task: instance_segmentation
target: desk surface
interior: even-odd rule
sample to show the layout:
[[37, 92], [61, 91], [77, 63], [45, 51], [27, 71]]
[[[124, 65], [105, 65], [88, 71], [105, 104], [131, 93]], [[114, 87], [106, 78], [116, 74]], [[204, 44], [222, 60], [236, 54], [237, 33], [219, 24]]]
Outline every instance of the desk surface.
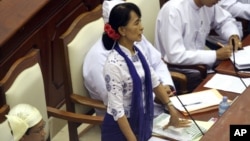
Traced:
[[[233, 124], [250, 124], [250, 108], [249, 110], [250, 102], [250, 97], [248, 96], [250, 92], [250, 87], [248, 87], [237, 99], [230, 107], [217, 121], [205, 134], [202, 138], [201, 141], [213, 141], [216, 137], [216, 140], [223, 141], [228, 141], [230, 137], [230, 125]], [[227, 74], [232, 75], [236, 75], [235, 70], [234, 72], [234, 67], [230, 60], [228, 59], [229, 60], [223, 61], [217, 66], [215, 70], [219, 73]], [[208, 118], [213, 117], [218, 117], [218, 110], [215, 110], [210, 112], [202, 114], [201, 116], [204, 120], [208, 120]], [[195, 91], [199, 91], [205, 89], [207, 89], [202, 86], [214, 75], [210, 74], [195, 90]], [[223, 95], [227, 95], [230, 99], [234, 99], [238, 94], [237, 94], [230, 92], [222, 91], [218, 91]], [[249, 45], [250, 43], [250, 35], [248, 35], [243, 41], [243, 46]], [[240, 73], [238, 74], [242, 77], [250, 77], [250, 73]], [[196, 117], [199, 118], [201, 117]]]
[[[212, 117], [218, 118], [217, 122], [207, 131], [202, 139], [203, 140], [205, 141], [210, 140], [214, 141], [215, 139], [215, 135], [216, 137], [218, 136], [219, 138], [217, 139], [216, 140], [221, 141], [225, 141], [221, 139], [220, 139], [220, 135], [220, 134], [224, 134], [224, 132], [225, 132], [225, 135], [221, 136], [221, 137], [226, 138], [223, 136], [227, 136], [227, 134], [229, 134], [229, 123], [236, 117], [234, 116], [230, 115], [228, 116], [232, 116], [227, 119], [227, 116], [224, 116], [227, 112], [221, 117], [218, 116], [218, 109], [214, 109], [216, 110], [213, 110], [201, 113], [193, 114], [192, 115], [193, 119], [196, 120], [207, 121]], [[205, 83], [211, 79], [214, 75], [215, 74], [209, 74], [199, 85], [194, 91], [200, 91], [208, 89], [210, 89], [211, 88], [206, 88], [204, 87]], [[240, 96], [240, 95], [236, 93], [219, 90], [218, 90], [222, 95], [227, 96], [228, 96], [228, 98], [232, 100], [238, 96]], [[228, 109], [232, 109], [230, 113], [230, 114], [234, 114], [234, 112], [232, 111], [236, 110], [235, 115], [238, 114], [243, 114], [242, 111], [237, 111], [237, 107], [238, 107], [236, 103], [241, 100], [238, 99], [240, 98], [237, 98], [237, 102], [236, 100], [233, 105]], [[227, 124], [223, 125], [223, 127], [225, 128], [221, 128], [217, 129], [217, 128], [221, 126], [221, 124], [224, 124], [225, 121], [228, 121]], [[247, 100], [250, 106], [250, 96], [249, 98], [249, 102], [248, 99], [244, 99], [244, 96], [243, 98], [246, 102]], [[246, 122], [250, 123], [250, 122], [250, 118], [249, 118], [245, 120], [245, 122]], [[250, 112], [246, 116], [250, 117]], [[227, 132], [223, 130], [226, 129], [228, 129], [228, 131]], [[186, 117], [184, 116], [180, 113], [181, 114], [184, 119]], [[246, 103], [244, 102], [244, 104], [247, 104], [247, 102]], [[187, 115], [186, 118], [189, 118]], [[241, 107], [243, 107], [242, 104]], [[249, 121], [247, 121], [248, 119], [249, 119]], [[250, 92], [250, 87], [249, 90]], [[229, 140], [224, 140], [227, 141]], [[236, 105], [236, 109], [235, 107]], [[216, 129], [214, 129], [215, 127]], [[228, 137], [229, 139], [229, 136]]]
[[248, 87], [237, 99], [230, 107], [215, 123], [205, 134], [202, 138], [201, 141], [213, 141], [216, 137], [216, 140], [221, 141], [229, 141], [230, 135], [230, 125], [235, 124], [246, 124], [250, 125], [250, 108], [249, 110], [250, 102], [250, 97], [248, 96], [250, 92], [250, 87]]
[[[192, 117], [196, 120], [208, 121], [211, 117], [214, 117], [219, 118], [218, 115], [218, 109], [214, 109], [216, 110], [212, 110], [207, 112], [195, 114], [192, 115]], [[211, 88], [205, 88], [204, 86], [206, 82], [210, 80], [213, 76], [215, 74], [210, 74], [201, 82], [203, 83], [200, 83], [198, 87], [194, 90], [195, 92], [198, 91], [209, 89]], [[232, 100], [239, 95], [239, 94], [231, 92], [226, 91], [218, 90], [223, 96], [227, 96], [230, 100]]]

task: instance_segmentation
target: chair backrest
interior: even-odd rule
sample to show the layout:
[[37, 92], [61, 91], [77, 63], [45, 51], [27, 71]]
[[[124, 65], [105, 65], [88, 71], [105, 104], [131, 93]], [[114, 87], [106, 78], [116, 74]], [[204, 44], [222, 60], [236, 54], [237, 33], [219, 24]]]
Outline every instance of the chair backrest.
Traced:
[[[68, 94], [75, 93], [73, 94], [78, 94], [80, 95], [89, 97], [89, 95], [87, 90], [84, 85], [84, 80], [82, 76], [82, 69], [83, 61], [88, 51], [102, 34], [103, 33], [104, 23], [103, 19], [101, 18], [102, 14], [102, 9], [100, 4], [99, 6], [92, 11], [90, 12], [84, 13], [81, 15], [76, 19], [74, 21], [66, 32], [61, 36], [65, 49], [64, 48], [66, 66], [67, 70], [66, 71], [67, 78], [69, 78], [68, 82], [70, 89], [68, 90]], [[83, 107], [80, 107], [82, 108], [76, 107], [77, 112], [85, 112], [90, 109], [85, 109], [85, 111]]]
[[[85, 98], [87, 97], [91, 99], [87, 90], [84, 84], [84, 80], [82, 74], [83, 62], [86, 55], [89, 50], [94, 44], [102, 35], [104, 27], [104, 22], [102, 18], [102, 5], [98, 5], [94, 10], [84, 13], [80, 15], [76, 18], [68, 29], [60, 38], [64, 47], [64, 55], [66, 66], [65, 65], [66, 71], [65, 71], [67, 78], [67, 83], [69, 87], [66, 91], [66, 107], [68, 111], [73, 112], [85, 114], [91, 113], [94, 111], [94, 107], [83, 106], [81, 102], [75, 102], [81, 98], [72, 98], [74, 94], [74, 96], [79, 95]], [[72, 122], [68, 122], [70, 140], [74, 141], [78, 141], [77, 130], [78, 125]], [[105, 108], [107, 107], [102, 104]]]
[[[25, 56], [19, 59], [12, 65], [10, 69], [5, 76], [0, 82], [0, 93], [5, 102], [5, 103], [0, 104], [2, 105], [0, 106], [9, 105], [11, 109], [12, 107], [20, 103], [25, 103], [30, 104], [36, 107], [41, 113], [45, 121], [48, 122], [48, 117], [47, 112], [45, 95], [44, 88], [44, 84], [42, 74], [40, 67], [40, 62], [39, 51], [38, 49], [34, 49]], [[48, 138], [49, 129], [47, 124], [45, 128], [45, 129], [47, 137], [45, 138]]]
[[0, 109], [0, 134], [1, 140], [6, 141], [13, 141], [14, 139], [11, 133], [11, 130], [7, 120], [5, 117], [5, 116], [9, 111], [9, 106], [5, 104], [6, 105], [2, 105], [2, 107]]
[[141, 20], [144, 27], [144, 29], [143, 33], [149, 41], [153, 44], [154, 44], [155, 30], [155, 25], [157, 16], [160, 9], [160, 4], [159, 0], [127, 0], [127, 2], [131, 2], [134, 3], [140, 8], [142, 16]]

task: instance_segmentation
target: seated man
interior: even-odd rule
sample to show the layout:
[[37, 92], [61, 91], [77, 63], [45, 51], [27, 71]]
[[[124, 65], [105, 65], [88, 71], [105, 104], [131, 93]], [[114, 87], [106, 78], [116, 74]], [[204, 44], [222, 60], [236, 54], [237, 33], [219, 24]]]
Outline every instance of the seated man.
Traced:
[[[107, 92], [104, 79], [103, 72], [104, 65], [108, 55], [110, 51], [106, 50], [100, 37], [98, 40], [89, 51], [85, 58], [84, 64], [83, 67], [83, 75], [85, 83], [85, 85], [89, 92], [91, 97], [94, 99], [102, 100], [107, 106]], [[139, 47], [143, 46], [148, 48], [143, 48], [144, 51], [148, 59], [150, 64], [154, 69], [160, 77], [161, 79], [162, 84], [165, 85], [166, 91], [172, 92], [171, 91], [170, 87], [174, 88], [174, 85], [171, 76], [165, 63], [161, 60], [161, 56], [160, 54], [144, 36], [143, 36], [141, 41], [135, 44], [140, 44]], [[103, 17], [105, 22], [109, 22], [108, 21], [109, 14], [111, 10], [116, 4], [124, 2], [124, 1], [119, 0], [115, 0], [113, 1], [104, 1], [103, 6]], [[155, 105], [155, 115], [157, 115], [163, 112], [164, 108], [163, 106], [156, 104]], [[104, 111], [96, 110], [97, 114], [100, 115], [104, 115], [106, 111]]]
[[232, 14], [233, 17], [237, 17], [242, 18], [248, 20], [250, 20], [250, 1], [248, 0], [220, 0], [218, 4], [224, 9], [228, 11]]
[[14, 137], [14, 141], [45, 141], [45, 136], [46, 134], [44, 130], [45, 125], [45, 121], [42, 118], [42, 116], [40, 112], [34, 107], [28, 104], [18, 104], [12, 108], [6, 116], [10, 126], [12, 133]]
[[[220, 6], [224, 9], [228, 11], [232, 16], [236, 18], [240, 18], [244, 19], [248, 21], [250, 21], [250, 1], [248, 0], [222, 0], [217, 4]], [[216, 47], [216, 42], [219, 42], [217, 41], [224, 42], [226, 41], [219, 41], [221, 40], [218, 36], [214, 35], [210, 35], [207, 39], [208, 40], [207, 44], [210, 48], [215, 49], [219, 47], [217, 45]], [[246, 31], [243, 31], [243, 27], [241, 22], [239, 21], [238, 20], [237, 24], [242, 36], [244, 37], [246, 35], [250, 33], [250, 22], [247, 23], [249, 24], [245, 26], [248, 28], [244, 29]]]
[[[232, 14], [232, 16], [236, 18], [240, 18], [250, 21], [250, 0], [221, 0], [219, 3], [220, 6], [225, 9]], [[248, 35], [250, 32], [250, 22], [248, 22]], [[241, 27], [242, 29], [242, 26]]]
[[[213, 68], [217, 61], [227, 59], [231, 56], [232, 50], [231, 40], [234, 40], [236, 44], [236, 48], [241, 47], [240, 34], [235, 23], [235, 19], [231, 15], [216, 4], [217, 0], [171, 0], [164, 4], [159, 13], [157, 19], [156, 23], [155, 38], [155, 45], [158, 50], [162, 53], [164, 60], [171, 64], [184, 65], [188, 65], [205, 64], [209, 69]], [[216, 51], [212, 50], [207, 50], [205, 47], [205, 42], [211, 28], [214, 28], [219, 34], [222, 38], [228, 41], [228, 44], [221, 48]], [[180, 71], [186, 74], [188, 79], [189, 89], [191, 91], [199, 84], [202, 79], [200, 78], [198, 72], [194, 72], [193, 70], [185, 70], [181, 69]]]

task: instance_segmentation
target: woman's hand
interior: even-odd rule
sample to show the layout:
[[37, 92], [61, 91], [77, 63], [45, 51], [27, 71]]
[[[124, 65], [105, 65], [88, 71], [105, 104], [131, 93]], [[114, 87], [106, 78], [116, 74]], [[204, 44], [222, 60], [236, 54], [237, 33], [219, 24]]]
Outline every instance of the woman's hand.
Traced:
[[178, 128], [179, 127], [189, 127], [189, 124], [192, 123], [188, 120], [184, 119], [180, 119], [176, 110], [171, 104], [169, 107], [168, 105], [169, 113], [170, 111], [170, 116], [171, 116], [168, 124], [166, 125], [165, 125], [163, 129], [165, 129], [169, 127], [169, 126], [173, 126]]
[[[173, 96], [175, 92], [172, 91], [169, 85], [163, 85], [163, 87], [166, 92], [168, 96], [169, 97]], [[159, 99], [156, 97], [155, 96], [154, 102], [156, 102], [158, 104], [163, 104], [160, 99]]]
[[174, 94], [174, 93], [171, 89], [169, 85], [163, 85], [163, 86], [169, 97], [173, 96]]

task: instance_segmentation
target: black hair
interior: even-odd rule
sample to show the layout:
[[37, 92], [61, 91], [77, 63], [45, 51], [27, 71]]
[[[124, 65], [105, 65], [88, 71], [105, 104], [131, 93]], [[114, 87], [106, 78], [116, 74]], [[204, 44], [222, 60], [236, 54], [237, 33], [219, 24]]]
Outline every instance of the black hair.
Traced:
[[[133, 11], [136, 13], [139, 18], [141, 18], [141, 14], [140, 10], [138, 6], [132, 3], [127, 2], [116, 5], [116, 6], [111, 10], [109, 18], [109, 23], [114, 30], [119, 34], [118, 29], [121, 26], [126, 26], [128, 23], [131, 17], [130, 16], [130, 12]], [[104, 32], [102, 39], [104, 46], [107, 50], [111, 50], [113, 45], [115, 41], [111, 38]]]

